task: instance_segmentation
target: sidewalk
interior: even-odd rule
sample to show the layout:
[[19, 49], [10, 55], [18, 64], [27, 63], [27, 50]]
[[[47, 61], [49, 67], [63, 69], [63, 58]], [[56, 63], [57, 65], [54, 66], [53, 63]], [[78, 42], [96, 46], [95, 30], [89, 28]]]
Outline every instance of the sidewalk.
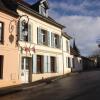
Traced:
[[36, 87], [43, 86], [47, 84], [49, 84], [63, 78], [67, 78], [65, 77], [76, 75], [80, 73], [74, 72], [76, 73], [71, 73], [60, 76], [52, 77], [42, 80], [37, 81], [35, 82], [22, 84], [20, 85], [11, 86], [2, 88], [0, 88], [0, 96], [4, 96], [10, 94], [17, 93], [15, 92], [20, 92], [24, 90]]

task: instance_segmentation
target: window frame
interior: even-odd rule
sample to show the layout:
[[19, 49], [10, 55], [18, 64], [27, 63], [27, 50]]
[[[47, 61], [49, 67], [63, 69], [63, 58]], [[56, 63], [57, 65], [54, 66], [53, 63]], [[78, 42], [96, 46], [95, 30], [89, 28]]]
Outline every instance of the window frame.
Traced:
[[69, 56], [68, 59], [68, 68], [71, 68], [71, 61]]
[[[22, 21], [23, 21], [22, 19], [19, 23], [19, 29], [20, 27], [19, 32], [19, 41], [28, 42], [33, 42], [32, 41], [33, 36], [32, 38], [33, 31], [32, 29], [33, 25], [32, 22], [28, 22], [28, 23], [27, 36], [25, 36], [26, 33], [21, 31], [24, 29], [22, 29], [23, 25], [22, 27]], [[29, 36], [30, 38], [29, 34], [30, 36], [29, 31], [29, 24], [31, 27], [31, 41], [30, 41]]]
[[[43, 65], [44, 56], [40, 55], [37, 55], [37, 74], [42, 74], [43, 73], [43, 69], [44, 65], [43, 67], [44, 63]], [[41, 61], [38, 63], [39, 59]], [[38, 64], [42, 64], [39, 66], [38, 65]]]
[[4, 56], [2, 55], [0, 55], [0, 58], [2, 62], [1, 61], [0, 68], [0, 79], [3, 79], [3, 72], [4, 60]]
[[[56, 57], [51, 56], [50, 59], [51, 71], [51, 73], [56, 73]], [[53, 63], [54, 66], [52, 66]]]
[[0, 31], [1, 31], [0, 44], [4, 44], [4, 23], [0, 21], [1, 26]]
[[47, 42], [48, 36], [48, 32], [47, 34], [48, 31], [42, 28], [41, 27], [41, 32], [42, 40], [42, 44], [47, 46], [48, 44], [48, 40]]
[[60, 48], [59, 39], [60, 36], [57, 34], [53, 33], [54, 35], [54, 47], [56, 48]]

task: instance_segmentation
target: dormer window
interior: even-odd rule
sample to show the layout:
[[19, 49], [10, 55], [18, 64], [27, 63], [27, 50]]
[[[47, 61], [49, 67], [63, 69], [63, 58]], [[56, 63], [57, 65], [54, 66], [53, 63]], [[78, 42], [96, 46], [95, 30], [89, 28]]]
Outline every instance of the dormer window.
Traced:
[[47, 17], [48, 17], [48, 4], [47, 0], [41, 0], [39, 8], [39, 13], [44, 16]]
[[45, 7], [42, 7], [41, 5], [41, 14], [44, 16], [46, 16], [46, 11]]
[[46, 17], [48, 17], [48, 8], [49, 10], [48, 0], [37, 0], [37, 2], [35, 4], [31, 5], [31, 8], [40, 14]]

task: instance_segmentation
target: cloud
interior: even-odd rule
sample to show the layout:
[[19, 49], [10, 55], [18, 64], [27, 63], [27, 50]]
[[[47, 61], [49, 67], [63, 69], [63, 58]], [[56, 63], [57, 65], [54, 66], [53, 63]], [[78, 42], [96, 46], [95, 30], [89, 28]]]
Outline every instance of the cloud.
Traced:
[[[76, 43], [81, 52], [81, 54], [87, 56], [85, 55], [90, 55], [97, 51], [98, 51], [98, 47], [96, 42], [99, 37], [100, 39], [100, 16], [99, 18], [100, 12], [100, 1], [98, 0], [76, 0], [78, 1], [74, 0], [62, 0], [61, 2], [57, 2], [57, 0], [53, 1], [55, 2], [50, 2], [50, 8], [51, 8], [49, 12], [52, 17], [57, 21], [66, 26], [67, 27], [63, 30], [65, 31], [70, 35], [74, 37], [75, 37], [76, 41]], [[53, 0], [49, 0], [51, 1]]]
[[98, 36], [100, 36], [100, 17], [83, 16], [82, 16], [63, 16], [57, 19], [60, 23], [61, 23], [65, 25], [66, 27], [65, 31], [72, 36], [75, 37], [76, 41], [76, 43], [78, 47], [83, 55], [91, 55], [94, 51], [98, 49], [96, 41]]
[[63, 14], [61, 15], [67, 15], [65, 14], [70, 15], [77, 15], [92, 16], [99, 16], [100, 14], [100, 1], [98, 0], [76, 0], [78, 1], [74, 0], [65, 0], [67, 1], [63, 0], [60, 2], [58, 0], [58, 2], [55, 0], [52, 4], [52, 0], [50, 0], [50, 6], [52, 10], [59, 11], [61, 13]]

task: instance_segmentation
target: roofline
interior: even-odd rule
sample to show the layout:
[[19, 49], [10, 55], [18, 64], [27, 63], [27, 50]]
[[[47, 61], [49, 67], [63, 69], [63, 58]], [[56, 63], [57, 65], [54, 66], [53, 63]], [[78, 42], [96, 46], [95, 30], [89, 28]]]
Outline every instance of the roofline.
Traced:
[[28, 13], [32, 15], [37, 18], [39, 18], [39, 19], [51, 24], [57, 27], [62, 29], [66, 27], [56, 22], [52, 21], [49, 19], [41, 15], [35, 11], [31, 9], [30, 8], [25, 6], [22, 4], [18, 3], [18, 9], [24, 10], [23, 11]]
[[68, 39], [69, 39], [69, 40], [73, 38], [67, 34], [68, 33], [62, 32], [62, 36], [63, 36]]
[[2, 9], [2, 12], [5, 12], [11, 16], [13, 16], [17, 18], [18, 17], [20, 16], [17, 14], [17, 11], [16, 13], [8, 9], [6, 9], [0, 8], [1, 11]]

